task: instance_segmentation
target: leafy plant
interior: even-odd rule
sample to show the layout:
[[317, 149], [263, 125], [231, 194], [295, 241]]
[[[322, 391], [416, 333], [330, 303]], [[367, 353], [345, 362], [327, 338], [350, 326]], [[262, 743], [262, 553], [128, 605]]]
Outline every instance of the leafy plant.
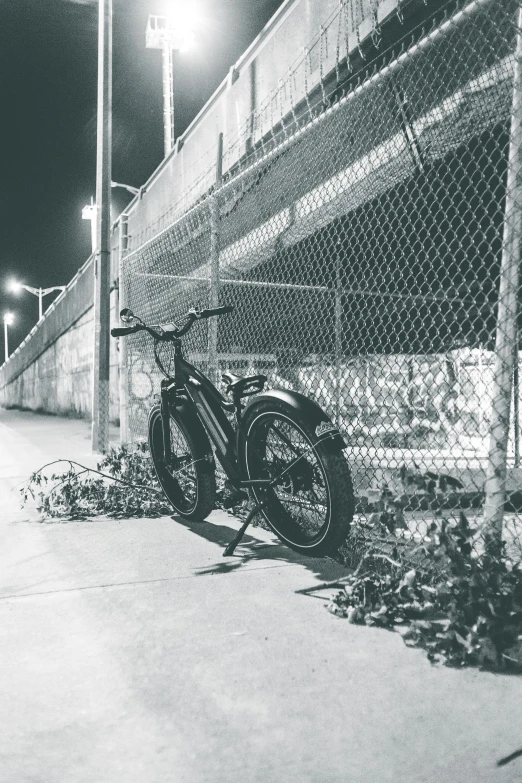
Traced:
[[[78, 520], [100, 515], [118, 518], [133, 517], [155, 517], [170, 513], [171, 509], [165, 498], [155, 475], [146, 444], [139, 443], [132, 449], [125, 446], [110, 450], [97, 465], [97, 471], [70, 460], [59, 460], [44, 466], [32, 474], [27, 482], [21, 489], [23, 504], [31, 497], [38, 502], [37, 509], [45, 517]], [[65, 462], [69, 467], [64, 471], [44, 472], [51, 466]]]
[[[427, 539], [412, 550], [394, 550], [391, 556], [374, 547], [364, 555], [358, 568], [346, 581], [343, 590], [334, 597], [328, 606], [329, 611], [354, 623], [364, 623], [401, 631], [406, 645], [425, 648], [431, 661], [455, 666], [476, 665], [495, 670], [513, 669], [522, 671], [522, 567], [505, 556], [503, 547], [498, 555], [475, 554], [471, 544], [476, 531], [471, 528], [464, 513], [460, 511], [459, 520], [442, 519], [432, 523]], [[385, 569], [375, 569], [376, 559], [387, 565]]]
[[[71, 460], [60, 460], [47, 464], [32, 474], [26, 484], [21, 488], [22, 502], [26, 503], [30, 497], [37, 502], [37, 509], [44, 517], [77, 520], [103, 515], [116, 518], [141, 517], [156, 517], [173, 513], [165, 497], [157, 479], [146, 443], [138, 443], [132, 448], [125, 446], [111, 449], [97, 465], [97, 471]], [[216, 507], [224, 507], [223, 502], [230, 490], [225, 486], [224, 477], [219, 474]], [[229, 510], [236, 516], [244, 517], [249, 512], [239, 503]], [[64, 463], [69, 467], [65, 470], [48, 472], [50, 467]]]
[[414, 462], [414, 467], [410, 468], [403, 464], [390, 481], [385, 481], [377, 488], [369, 491], [368, 504], [359, 509], [369, 514], [368, 523], [392, 534], [396, 529], [406, 528], [405, 512], [419, 509], [432, 511], [435, 515], [440, 515], [443, 509], [468, 507], [480, 505], [483, 499], [483, 493], [476, 491], [466, 492], [460, 480], [448, 475], [435, 473], [430, 471], [422, 472]]

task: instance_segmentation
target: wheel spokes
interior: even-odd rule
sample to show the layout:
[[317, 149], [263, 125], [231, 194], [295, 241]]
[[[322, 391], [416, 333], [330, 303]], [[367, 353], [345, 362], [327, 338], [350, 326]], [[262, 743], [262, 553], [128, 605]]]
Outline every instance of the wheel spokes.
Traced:
[[183, 434], [177, 427], [175, 423], [171, 420], [170, 424], [172, 460], [173, 466], [168, 472], [178, 485], [182, 494], [189, 503], [193, 502], [197, 493], [197, 477], [194, 466], [196, 461], [192, 459], [192, 455], [185, 438]]
[[278, 480], [272, 490], [273, 496], [288, 515], [290, 522], [308, 538], [315, 537], [324, 525], [328, 508], [328, 498], [319, 462], [312, 445], [297, 428], [284, 421], [278, 420], [274, 417], [263, 427], [261, 443], [263, 455], [255, 448], [256, 454], [262, 468], [262, 473]]

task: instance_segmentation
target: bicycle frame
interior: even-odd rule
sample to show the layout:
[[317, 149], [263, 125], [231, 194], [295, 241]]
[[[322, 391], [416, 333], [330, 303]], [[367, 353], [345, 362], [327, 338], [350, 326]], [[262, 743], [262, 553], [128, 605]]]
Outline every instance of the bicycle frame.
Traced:
[[184, 358], [182, 352], [181, 340], [175, 340], [174, 345], [174, 377], [161, 380], [161, 409], [165, 455], [167, 461], [170, 457], [170, 427], [169, 420], [171, 407], [176, 408], [177, 402], [180, 398], [191, 405], [213, 444], [219, 461], [232, 485], [239, 488], [241, 478], [237, 454], [237, 433], [225, 414], [225, 410], [235, 411], [237, 426], [239, 428], [241, 412], [239, 405], [224, 398], [208, 378], [198, 369]]

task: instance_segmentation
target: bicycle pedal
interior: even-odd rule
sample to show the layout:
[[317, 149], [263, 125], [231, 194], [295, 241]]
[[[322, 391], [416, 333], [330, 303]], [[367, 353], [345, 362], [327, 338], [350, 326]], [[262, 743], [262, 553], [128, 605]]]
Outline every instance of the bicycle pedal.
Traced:
[[248, 500], [248, 493], [242, 490], [238, 490], [230, 495], [222, 499], [222, 503], [223, 507], [227, 509], [232, 507], [238, 504], [243, 501]]

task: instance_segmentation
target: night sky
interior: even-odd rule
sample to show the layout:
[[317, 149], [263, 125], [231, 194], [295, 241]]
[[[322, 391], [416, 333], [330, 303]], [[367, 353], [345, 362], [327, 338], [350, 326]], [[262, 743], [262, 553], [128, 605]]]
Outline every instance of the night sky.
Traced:
[[[6, 292], [7, 281], [14, 278], [34, 287], [67, 284], [91, 252], [90, 223], [81, 218], [81, 209], [95, 195], [97, 67], [97, 0], [0, 0], [0, 101], [1, 112], [0, 261], [0, 314], [11, 310], [17, 319], [9, 331], [10, 352], [23, 340], [38, 318], [38, 298], [26, 292], [15, 295]], [[169, 0], [113, 0], [113, 141], [112, 180], [140, 187], [163, 159], [163, 108], [160, 51], [145, 49], [145, 29], [149, 13], [164, 14]], [[182, 0], [198, 4], [201, 20], [194, 49], [176, 56], [174, 93], [176, 137], [182, 133], [231, 68], [283, 1], [274, 0]], [[120, 213], [132, 196], [122, 189], [112, 189], [113, 208]], [[51, 304], [54, 294], [44, 298], [44, 309]]]

